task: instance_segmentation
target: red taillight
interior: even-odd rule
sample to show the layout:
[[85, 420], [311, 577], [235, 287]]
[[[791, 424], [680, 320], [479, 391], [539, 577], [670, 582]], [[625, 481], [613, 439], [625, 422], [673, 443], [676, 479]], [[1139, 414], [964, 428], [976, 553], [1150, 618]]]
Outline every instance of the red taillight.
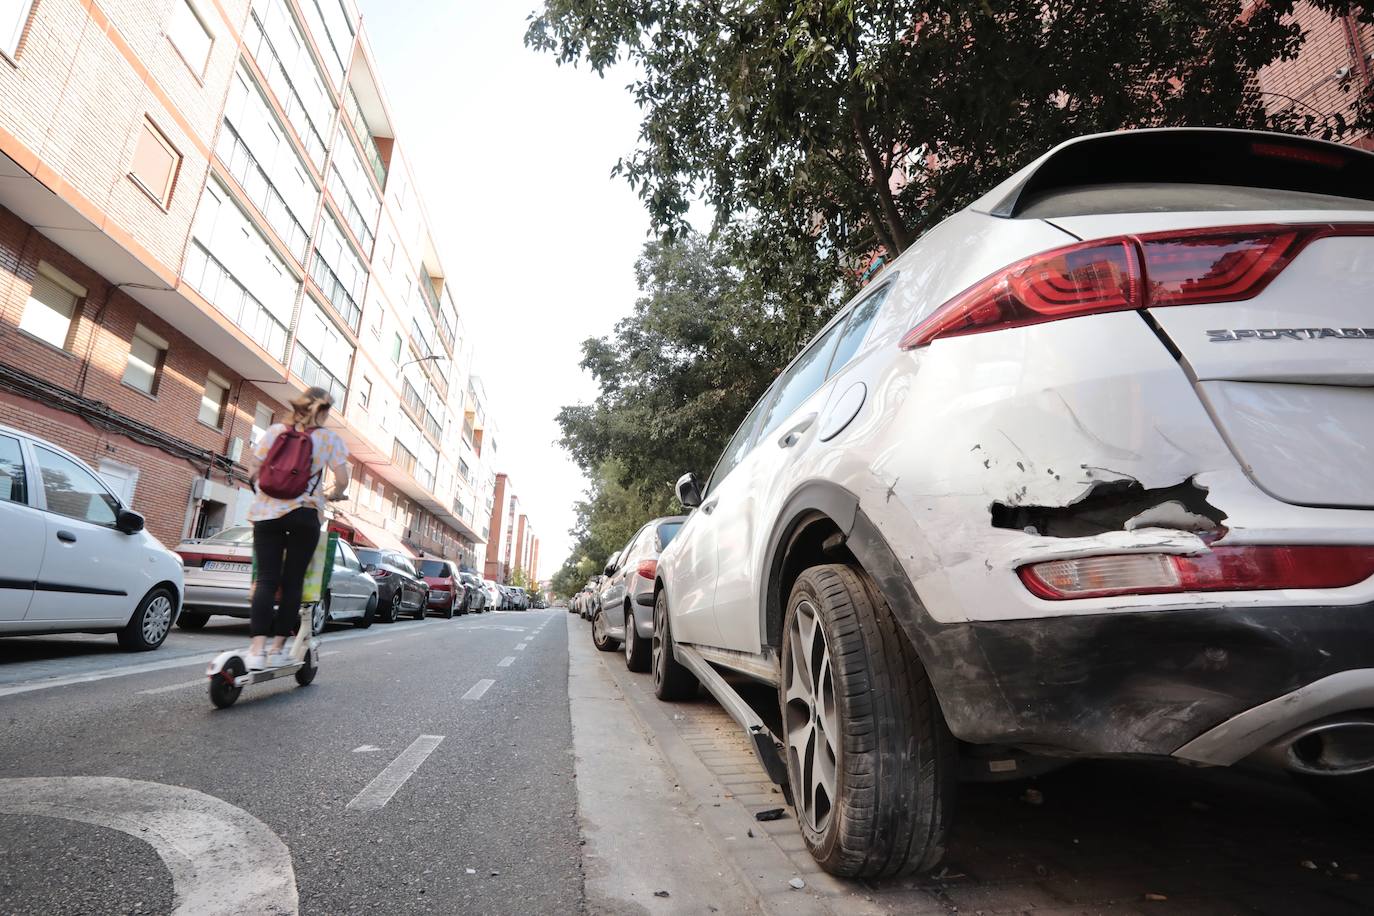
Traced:
[[1141, 274], [1136, 246], [1128, 240], [1120, 239], [1061, 248], [1026, 259], [988, 278], [956, 297], [908, 332], [901, 340], [901, 349], [914, 349], [938, 338], [1034, 324], [1084, 314], [1137, 309], [1141, 302]]
[[637, 569], [637, 574], [641, 577], [651, 580], [655, 578], [657, 562], [655, 559], [647, 559], [639, 562]]
[[181, 559], [184, 567], [193, 568], [201, 567], [204, 559], [203, 555], [184, 551], [177, 551], [178, 555]]
[[1238, 301], [1256, 297], [1311, 241], [1328, 236], [1374, 236], [1374, 225], [1325, 225], [1309, 226], [1268, 225], [1145, 234], [1084, 243], [1045, 252], [1019, 262], [987, 278], [950, 300], [906, 333], [899, 344], [903, 350], [915, 349], [936, 339], [1016, 327], [1085, 315], [1154, 307]]
[[1214, 548], [1196, 557], [1150, 553], [1098, 556], [1049, 561], [1020, 567], [1017, 572], [1027, 589], [1047, 601], [1140, 594], [1206, 591], [1236, 591], [1349, 587], [1374, 575], [1374, 546], [1238, 546]]
[[185, 551], [176, 551], [181, 559], [184, 567], [193, 568], [203, 567], [205, 561], [212, 561], [241, 564], [252, 563], [251, 556], [228, 554], [220, 554]]
[[383, 568], [379, 567], [369, 572], [369, 575], [375, 578], [384, 578], [389, 575], [389, 572]]
[[1295, 229], [1260, 231], [1250, 235], [1232, 233], [1204, 235], [1148, 236], [1140, 238], [1148, 284], [1148, 306], [1161, 306], [1235, 301], [1255, 297], [1285, 267], [1299, 248], [1306, 244], [1308, 234]]

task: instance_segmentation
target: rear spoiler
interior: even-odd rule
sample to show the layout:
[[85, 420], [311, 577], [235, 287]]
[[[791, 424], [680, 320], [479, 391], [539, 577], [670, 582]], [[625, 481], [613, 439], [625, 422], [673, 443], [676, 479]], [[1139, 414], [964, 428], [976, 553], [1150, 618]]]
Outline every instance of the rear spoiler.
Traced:
[[1088, 186], [1121, 183], [1172, 183], [1225, 185], [1310, 193], [1374, 201], [1374, 153], [1335, 143], [1299, 136], [1269, 132], [1206, 128], [1158, 128], [1084, 136], [1063, 143], [1011, 177], [973, 204], [972, 209], [1001, 217], [1015, 217], [1047, 193]]

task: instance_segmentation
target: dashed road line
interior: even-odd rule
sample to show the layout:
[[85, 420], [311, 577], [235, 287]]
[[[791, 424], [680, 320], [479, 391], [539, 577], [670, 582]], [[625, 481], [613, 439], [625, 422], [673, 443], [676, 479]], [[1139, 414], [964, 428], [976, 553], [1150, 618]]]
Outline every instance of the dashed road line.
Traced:
[[346, 806], [346, 810], [375, 810], [385, 806], [396, 793], [443, 740], [444, 736], [420, 735], [356, 796]]
[[207, 677], [203, 676], [193, 681], [184, 682], [153, 688], [137, 691], [142, 695], [155, 695], [172, 692], [198, 686], [204, 687], [207, 683]]
[[527, 645], [526, 643], [521, 643], [513, 647], [517, 650], [522, 650], [526, 649]]
[[515, 657], [506, 657], [496, 664], [499, 667], [508, 667], [515, 661]]
[[494, 685], [495, 681], [491, 679], [481, 679], [461, 697], [464, 700], [475, 700], [481, 698], [490, 687]]

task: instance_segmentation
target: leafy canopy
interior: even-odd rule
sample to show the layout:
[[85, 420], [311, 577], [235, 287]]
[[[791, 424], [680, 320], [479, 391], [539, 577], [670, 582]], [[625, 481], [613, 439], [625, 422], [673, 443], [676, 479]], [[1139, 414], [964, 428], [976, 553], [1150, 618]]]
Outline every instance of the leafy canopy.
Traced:
[[[639, 74], [628, 87], [643, 112], [638, 148], [615, 167], [638, 190], [658, 231], [671, 235], [683, 232], [688, 205], [698, 194], [714, 208], [720, 226], [746, 214], [771, 235], [813, 236], [818, 245], [859, 261], [881, 247], [897, 255], [934, 222], [1049, 148], [1072, 136], [1132, 127], [1171, 125], [1264, 126], [1337, 135], [1349, 127], [1343, 115], [1290, 107], [1284, 115], [1268, 115], [1254, 76], [1263, 65], [1295, 56], [1304, 36], [1289, 15], [1296, 0], [1243, 3], [1237, 0], [738, 0], [550, 0], [531, 20], [525, 42], [565, 63], [587, 63], [599, 73], [624, 60]], [[1317, 7], [1374, 21], [1374, 7], [1349, 0], [1316, 0]]]

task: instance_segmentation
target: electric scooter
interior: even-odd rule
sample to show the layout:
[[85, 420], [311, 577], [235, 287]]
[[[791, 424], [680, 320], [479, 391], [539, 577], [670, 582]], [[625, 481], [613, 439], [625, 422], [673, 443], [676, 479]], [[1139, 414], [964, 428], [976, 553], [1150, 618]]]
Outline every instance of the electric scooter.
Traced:
[[326, 593], [332, 569], [338, 535], [331, 532], [321, 539], [322, 544], [306, 573], [305, 596], [315, 600], [301, 602], [299, 629], [288, 646], [288, 654], [292, 661], [285, 665], [250, 671], [246, 664], [247, 649], [230, 650], [217, 655], [207, 667], [209, 698], [215, 706], [222, 709], [234, 705], [245, 687], [293, 675], [300, 686], [308, 686], [317, 676], [321, 641], [313, 633], [314, 610]]

